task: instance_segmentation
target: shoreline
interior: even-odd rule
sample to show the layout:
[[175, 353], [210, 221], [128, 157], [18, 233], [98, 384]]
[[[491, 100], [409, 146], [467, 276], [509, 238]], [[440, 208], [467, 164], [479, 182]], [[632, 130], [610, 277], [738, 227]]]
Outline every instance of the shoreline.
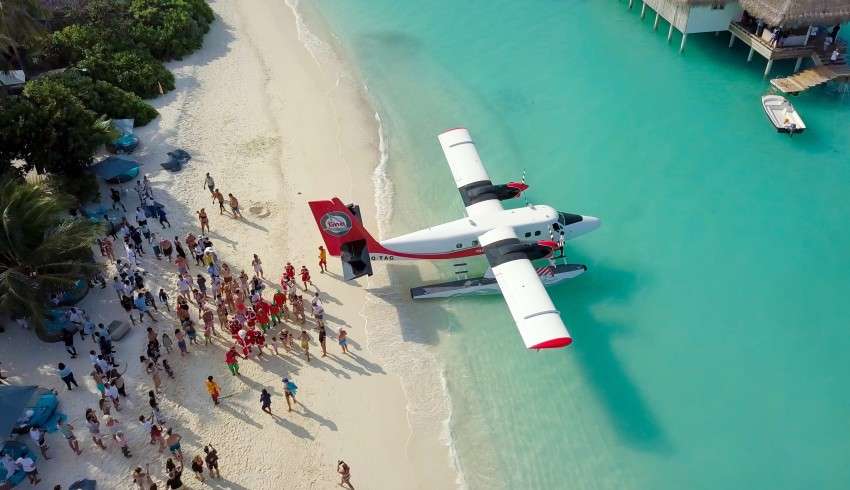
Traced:
[[[189, 459], [210, 441], [219, 449], [224, 488], [327, 488], [337, 484], [336, 461], [343, 458], [351, 465], [353, 485], [368, 488], [453, 487], [456, 478], [446, 446], [411, 420], [411, 403], [401, 377], [394, 373], [387, 358], [375, 352], [379, 322], [368, 314], [368, 294], [360, 284], [342, 282], [338, 277], [339, 261], [330, 260], [330, 274], [318, 275], [315, 254], [321, 240], [305, 201], [337, 196], [360, 203], [368, 227], [376, 221], [375, 178], [387, 164], [386, 142], [377, 129], [380, 117], [370, 104], [364, 88], [328, 43], [331, 60], [323, 60], [302, 41], [307, 34], [320, 38], [299, 13], [298, 1], [258, 0], [236, 4], [217, 0], [209, 2], [217, 15], [202, 49], [180, 61], [168, 63], [176, 78], [176, 89], [152, 101], [161, 116], [137, 131], [143, 146], [132, 156], [142, 164], [141, 173], [150, 175], [155, 198], [165, 205], [174, 228], [163, 230], [167, 236], [198, 232], [194, 211], [205, 206], [210, 217], [210, 238], [234, 271], [249, 270], [251, 253], [260, 255], [272, 290], [286, 261], [307, 265], [323, 295], [329, 332], [328, 357], [306, 362], [298, 352], [241, 361], [241, 378], [228, 375], [222, 357], [231, 340], [218, 336], [210, 346], [190, 346], [189, 356], [166, 355], [176, 372], [176, 380], [165, 380], [161, 403], [168, 425], [184, 436], [184, 449]], [[125, 375], [129, 396], [120, 417], [134, 457], [126, 460], [112, 443], [105, 452], [92, 446], [80, 417], [86, 408], [98, 405], [87, 359], [68, 361], [62, 344], [37, 344], [25, 357], [10, 347], [32, 341], [21, 329], [7, 328], [0, 354], [13, 382], [25, 373], [27, 382], [58, 389], [62, 410], [74, 422], [84, 453], [76, 458], [55, 434], [51, 434], [52, 460], [38, 462], [44, 482], [68, 485], [77, 478], [92, 478], [105, 488], [126, 488], [132, 468], [150, 463], [157, 483], [163, 482], [161, 468], [165, 458], [149, 445], [135, 419], [147, 409], [143, 398], [152, 385], [135, 360], [143, 349], [145, 326], [162, 332], [174, 328], [175, 319], [165, 312], [156, 324], [145, 322], [117, 344], [118, 356], [128, 364]], [[95, 322], [128, 321], [110, 289], [92, 291], [81, 304]], [[244, 221], [217, 214], [202, 183], [205, 172], [210, 172], [224, 193], [233, 192], [240, 200]], [[176, 296], [176, 273], [172, 265], [148, 255], [140, 263], [148, 272], [148, 288], [165, 288], [173, 300]], [[173, 148], [186, 148], [194, 157], [180, 173], [170, 174], [158, 165]], [[280, 380], [285, 375], [298, 382], [300, 407], [287, 415]], [[202, 384], [207, 375], [215, 376], [227, 398], [219, 408], [213, 408]], [[53, 371], [59, 361], [70, 364], [81, 387], [69, 393]], [[256, 398], [261, 388], [270, 389], [277, 415], [271, 418], [260, 412]], [[339, 327], [348, 329], [352, 356], [342, 356], [335, 341]], [[138, 205], [130, 184], [122, 185], [128, 210]], [[314, 333], [311, 352], [319, 352]], [[85, 353], [90, 344], [76, 340]]]

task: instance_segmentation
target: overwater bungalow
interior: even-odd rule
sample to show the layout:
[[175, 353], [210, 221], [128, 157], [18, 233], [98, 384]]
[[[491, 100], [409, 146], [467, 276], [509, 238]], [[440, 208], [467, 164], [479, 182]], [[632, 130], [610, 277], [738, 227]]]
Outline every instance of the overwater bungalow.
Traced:
[[[669, 23], [668, 43], [672, 37], [674, 28], [682, 33], [679, 51], [683, 51], [689, 34], [727, 31], [731, 33], [729, 44], [731, 48], [738, 39], [750, 47], [748, 62], [756, 53], [768, 60], [764, 73], [768, 76], [775, 60], [792, 59], [796, 60], [794, 71], [798, 71], [806, 58], [811, 58], [814, 65], [845, 65], [846, 45], [836, 37], [842, 23], [850, 20], [850, 0], [643, 0], [640, 17], [645, 17], [647, 8], [655, 12], [654, 30], [662, 17]], [[629, 6], [633, 6], [634, 0], [629, 0]]]

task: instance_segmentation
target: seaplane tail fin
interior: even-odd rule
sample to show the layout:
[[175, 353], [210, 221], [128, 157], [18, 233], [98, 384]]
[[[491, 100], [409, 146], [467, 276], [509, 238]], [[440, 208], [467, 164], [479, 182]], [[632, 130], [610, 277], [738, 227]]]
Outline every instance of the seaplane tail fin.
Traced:
[[383, 248], [362, 225], [358, 206], [354, 204], [345, 206], [340, 199], [335, 197], [331, 200], [319, 201], [312, 201], [308, 203], [328, 252], [332, 256], [337, 256], [341, 258], [343, 266], [343, 275], [346, 280], [350, 280], [366, 275], [372, 276], [372, 272], [369, 251]]

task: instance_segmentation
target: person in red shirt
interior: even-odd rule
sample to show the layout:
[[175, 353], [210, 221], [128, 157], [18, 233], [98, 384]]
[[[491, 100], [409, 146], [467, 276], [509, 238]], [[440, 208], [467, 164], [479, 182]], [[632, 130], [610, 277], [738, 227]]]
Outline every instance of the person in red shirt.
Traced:
[[295, 269], [293, 265], [289, 262], [286, 263], [284, 275], [286, 277], [287, 281], [293, 281], [295, 276]]
[[267, 311], [264, 307], [259, 307], [256, 315], [257, 321], [260, 325], [262, 332], [265, 333], [270, 327], [270, 319]]
[[239, 368], [237, 358], [238, 354], [234, 346], [230, 346], [232, 347], [226, 352], [225, 356], [225, 360], [228, 368], [233, 376], [239, 375]]
[[300, 273], [301, 279], [304, 285], [305, 292], [308, 288], [307, 283], [312, 284], [309, 271], [306, 266], [301, 266]]

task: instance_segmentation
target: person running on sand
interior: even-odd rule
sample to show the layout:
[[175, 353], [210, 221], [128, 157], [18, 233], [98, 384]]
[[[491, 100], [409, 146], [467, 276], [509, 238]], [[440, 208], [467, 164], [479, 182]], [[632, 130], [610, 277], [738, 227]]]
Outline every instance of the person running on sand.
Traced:
[[216, 189], [215, 182], [213, 178], [210, 174], [211, 173], [207, 172], [205, 178], [204, 183], [204, 187], [208, 188], [211, 193], [214, 194]]
[[338, 461], [337, 471], [341, 478], [340, 484], [339, 485], [344, 487], [347, 486], [350, 490], [354, 490], [354, 488], [350, 481], [351, 475], [350, 468], [348, 464], [341, 460]]
[[171, 225], [167, 218], [167, 215], [165, 211], [164, 207], [157, 207], [157, 217], [161, 227], [164, 229], [166, 224], [168, 225], [168, 228], [171, 228]]
[[231, 192], [228, 195], [228, 200], [231, 211], [233, 217], [242, 217], [241, 213], [239, 210], [239, 202], [235, 196]]
[[150, 375], [154, 384], [155, 390], [157, 393], [161, 392], [161, 378], [159, 372], [159, 367], [153, 362], [149, 362], [146, 368], [146, 373]]
[[170, 354], [172, 349], [173, 343], [172, 339], [171, 338], [167, 333], [168, 332], [163, 332], [162, 337], [162, 342], [161, 342], [167, 353]]
[[150, 475], [149, 463], [148, 465], [147, 463], [144, 472], [141, 467], [136, 467], [131, 476], [132, 476], [133, 483], [137, 486], [139, 490], [151, 490], [151, 488], [155, 488], [154, 483]]
[[310, 335], [305, 331], [307, 330], [302, 330], [300, 336], [300, 345], [306, 356], [307, 363], [310, 361], [309, 346], [309, 341], [311, 340]]
[[318, 338], [322, 352], [322, 357], [327, 357], [326, 344], [326, 330], [324, 325], [320, 325], [317, 327], [318, 331]]
[[203, 483], [205, 479], [203, 475], [204, 461], [200, 455], [196, 455], [192, 460], [191, 464], [191, 468], [193, 472], [196, 479]]
[[225, 360], [229, 370], [233, 376], [239, 375], [239, 369], [238, 362], [237, 358], [239, 354], [237, 352], [235, 346], [231, 346], [229, 350], [225, 353]]
[[338, 336], [338, 341], [343, 353], [348, 354], [348, 335], [346, 329], [340, 329]]
[[95, 414], [94, 410], [90, 409], [86, 409], [85, 417], [88, 429], [91, 435], [92, 439], [96, 446], [100, 447], [102, 449], [107, 449], [103, 442], [101, 433], [100, 428], [100, 423]]
[[253, 254], [253, 259], [251, 264], [257, 276], [264, 279], [263, 269], [262, 266], [262, 262], [257, 254]]
[[58, 422], [58, 429], [59, 431], [67, 441], [70, 448], [74, 451], [76, 455], [80, 455], [82, 452], [79, 446], [79, 442], [76, 437], [73, 431], [75, 428], [64, 419], [60, 418]]
[[182, 439], [182, 436], [174, 432], [170, 427], [166, 432], [166, 444], [169, 450], [178, 460], [182, 462], [183, 458], [182, 450], [180, 443]]
[[210, 233], [209, 219], [206, 213], [205, 208], [201, 208], [197, 213], [200, 222], [201, 232], [202, 234], [205, 230]]
[[127, 209], [121, 201], [121, 196], [118, 190], [114, 188], [110, 188], [110, 197], [113, 202], [112, 209], [117, 209], [117, 206], [121, 206], [121, 207], [126, 214]]
[[271, 395], [266, 389], [262, 389], [260, 396], [261, 410], [271, 415], [272, 415], [271, 406]]
[[298, 387], [293, 381], [286, 377], [283, 378], [284, 390], [285, 398], [287, 403], [288, 411], [292, 412], [292, 403], [297, 404], [296, 395]]
[[219, 405], [220, 388], [213, 376], [208, 376], [207, 380], [205, 383], [206, 388], [209, 394], [215, 405]]
[[313, 284], [311, 280], [309, 271], [306, 266], [302, 266], [300, 270], [301, 281], [303, 282], [305, 292], [308, 288], [308, 283], [312, 285]]
[[173, 247], [172, 243], [168, 238], [164, 237], [160, 241], [160, 245], [163, 255], [168, 258], [169, 262], [172, 262]]
[[319, 260], [318, 264], [320, 268], [320, 273], [325, 273], [327, 270], [327, 252], [321, 244], [318, 248], [319, 252], [318, 258]]
[[182, 357], [188, 353], [187, 345], [185, 335], [181, 329], [175, 329], [175, 340], [176, 338], [178, 348]]
[[223, 215], [225, 208], [225, 199], [223, 195], [217, 187], [212, 194], [213, 203], [218, 203], [221, 215]]
[[210, 444], [204, 447], [205, 459], [206, 464], [211, 478], [222, 478], [219, 471], [217, 450]]

